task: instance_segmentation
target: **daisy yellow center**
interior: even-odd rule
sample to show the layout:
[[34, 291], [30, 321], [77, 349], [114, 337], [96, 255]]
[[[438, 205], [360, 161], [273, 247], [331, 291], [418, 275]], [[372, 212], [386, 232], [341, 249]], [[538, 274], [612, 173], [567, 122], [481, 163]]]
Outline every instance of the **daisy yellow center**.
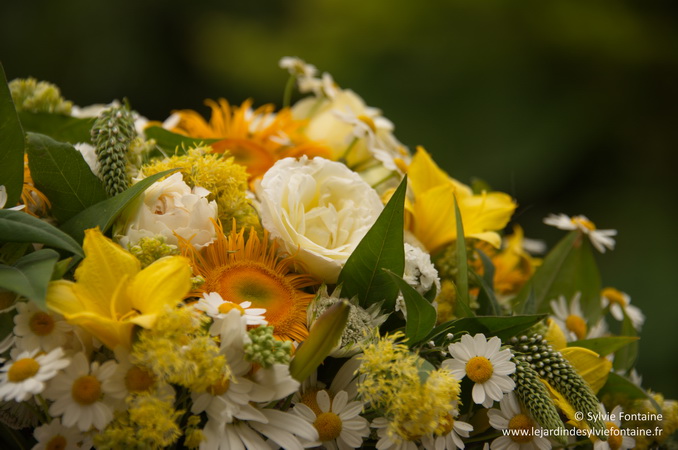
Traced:
[[441, 436], [444, 436], [448, 434], [452, 431], [454, 424], [454, 420], [450, 414], [448, 413], [447, 417], [442, 421], [442, 429], [440, 433]]
[[239, 305], [235, 303], [229, 302], [225, 302], [218, 306], [219, 313], [226, 314], [232, 310], [235, 309], [239, 311], [241, 315], [244, 315], [245, 313], [244, 309]]
[[577, 315], [569, 315], [566, 320], [565, 324], [568, 330], [572, 332], [576, 335], [578, 339], [585, 339], [587, 332], [587, 327], [586, 323], [583, 318]]
[[534, 435], [532, 431], [533, 427], [533, 423], [531, 419], [524, 414], [518, 414], [510, 419], [508, 426], [509, 430], [516, 430], [516, 432], [511, 434], [510, 436], [513, 441], [519, 443], [526, 443], [532, 441]]
[[606, 422], [605, 424], [608, 431], [608, 438], [607, 443], [611, 450], [617, 450], [621, 448], [623, 440], [623, 435], [622, 437], [621, 430], [612, 422]]
[[608, 300], [610, 304], [614, 304], [614, 303], [618, 304], [622, 307], [626, 307], [626, 301], [622, 293], [616, 289], [612, 288], [607, 288], [603, 290], [602, 295], [604, 297]]
[[323, 413], [319, 406], [317, 402], [317, 396], [318, 390], [312, 389], [313, 390], [308, 390], [303, 394], [301, 398], [301, 402], [310, 408], [317, 416]]
[[100, 381], [95, 377], [91, 375], [84, 375], [75, 380], [72, 387], [72, 398], [81, 405], [89, 405], [98, 401], [102, 394]]
[[357, 117], [357, 118], [368, 126], [372, 131], [372, 132], [376, 133], [377, 129], [376, 130], [376, 125], [373, 119], [368, 116], [364, 115], [361, 115]]
[[31, 358], [23, 358], [18, 360], [12, 365], [8, 371], [8, 381], [15, 383], [21, 382], [25, 380], [34, 376], [39, 371], [40, 365], [35, 359]]
[[125, 376], [125, 385], [130, 392], [140, 392], [147, 391], [153, 384], [155, 380], [153, 375], [147, 371], [137, 366], [130, 368]]
[[29, 319], [29, 327], [33, 333], [39, 336], [46, 336], [50, 334], [53, 330], [55, 326], [54, 319], [48, 314], [44, 312], [37, 312]]
[[225, 394], [228, 390], [230, 386], [230, 379], [226, 378], [221, 378], [223, 379], [213, 385], [208, 389], [210, 394], [215, 396], [219, 396]]
[[64, 450], [67, 446], [68, 443], [66, 438], [61, 435], [56, 435], [50, 439], [47, 443], [45, 447], [46, 450]]
[[594, 231], [596, 230], [596, 226], [590, 220], [579, 217], [572, 217], [571, 220], [573, 224], [584, 228], [590, 231]]
[[466, 365], [466, 373], [471, 380], [477, 383], [483, 383], [489, 380], [493, 373], [493, 365], [488, 359], [482, 356], [475, 356], [468, 361]]
[[318, 432], [320, 441], [330, 441], [336, 439], [340, 434], [342, 430], [342, 422], [337, 414], [330, 412], [325, 412], [318, 415], [313, 425]]

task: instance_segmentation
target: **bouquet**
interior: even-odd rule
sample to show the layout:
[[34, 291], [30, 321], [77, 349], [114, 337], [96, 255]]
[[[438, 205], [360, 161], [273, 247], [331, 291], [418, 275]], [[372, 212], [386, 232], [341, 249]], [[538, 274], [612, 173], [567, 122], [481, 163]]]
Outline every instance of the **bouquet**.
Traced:
[[203, 449], [320, 448], [436, 449], [477, 448], [507, 449], [584, 447], [622, 449], [668, 445], [678, 425], [678, 404], [644, 388], [634, 367], [644, 315], [622, 290], [603, 286], [594, 254], [614, 250], [616, 230], [599, 229], [585, 216], [550, 215], [543, 223], [563, 230], [563, 239], [547, 251], [546, 244], [528, 239], [512, 217], [517, 201], [483, 183], [465, 184], [449, 176], [421, 146], [412, 152], [395, 137], [393, 124], [358, 95], [298, 58], [283, 58], [279, 65], [290, 73], [282, 108], [208, 100], [210, 119], [193, 110], [177, 110], [161, 122], [144, 118], [127, 100], [81, 108], [64, 99], [56, 85], [34, 79], [0, 80], [0, 207], [0, 357], [0, 419], [5, 448], [199, 448]]

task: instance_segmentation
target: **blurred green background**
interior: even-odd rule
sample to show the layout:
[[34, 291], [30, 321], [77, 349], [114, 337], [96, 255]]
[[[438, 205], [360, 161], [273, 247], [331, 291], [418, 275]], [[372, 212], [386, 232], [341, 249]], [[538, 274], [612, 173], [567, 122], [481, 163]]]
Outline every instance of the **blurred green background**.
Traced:
[[173, 109], [189, 108], [207, 112], [203, 99], [224, 97], [236, 103], [252, 97], [257, 105], [270, 102], [280, 105], [287, 74], [276, 66], [280, 56], [299, 56], [332, 74], [340, 86], [352, 88], [395, 123], [397, 137], [408, 146], [424, 145], [451, 175], [466, 182], [477, 176], [519, 200], [516, 217], [529, 237], [540, 238], [552, 246], [563, 234], [540, 223], [550, 213], [585, 214], [601, 228], [618, 228], [617, 250], [598, 256], [604, 284], [626, 291], [647, 316], [640, 345], [639, 369], [647, 386], [678, 398], [678, 297], [676, 293], [678, 193], [673, 179], [678, 163], [678, 5], [673, 1], [581, 0], [553, 1], [456, 0], [417, 2], [374, 0], [252, 2], [153, 0], [94, 1], [90, 0], [25, 0], [0, 3], [0, 58], [9, 78], [32, 76], [57, 83], [65, 97], [82, 106], [127, 97], [134, 108], [151, 119], [165, 119]]

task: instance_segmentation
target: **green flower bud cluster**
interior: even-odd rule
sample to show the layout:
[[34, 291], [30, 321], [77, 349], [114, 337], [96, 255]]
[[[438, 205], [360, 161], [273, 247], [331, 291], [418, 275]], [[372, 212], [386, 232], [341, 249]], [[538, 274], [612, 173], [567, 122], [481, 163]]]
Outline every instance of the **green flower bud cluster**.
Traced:
[[[600, 417], [598, 400], [588, 384], [559, 352], [553, 350], [551, 346], [538, 333], [530, 336], [513, 337], [510, 342], [513, 346], [514, 353], [524, 358], [524, 360], [540, 377], [546, 381], [568, 401], [577, 412], [581, 412], [587, 423], [596, 433], [599, 438], [606, 440], [605, 425]], [[588, 418], [593, 418], [589, 422]]]
[[141, 262], [142, 269], [163, 257], [168, 256], [178, 255], [179, 253], [177, 246], [165, 243], [165, 238], [162, 236], [157, 236], [153, 237], [142, 237], [136, 244], [129, 247], [129, 251]]
[[282, 342], [275, 339], [273, 335], [273, 326], [260, 326], [247, 332], [252, 342], [244, 345], [245, 359], [250, 362], [258, 364], [264, 368], [268, 368], [277, 363], [284, 364], [289, 364], [291, 358], [292, 344], [289, 340]]
[[119, 106], [110, 108], [102, 112], [96, 120], [91, 130], [92, 140], [100, 166], [99, 175], [109, 196], [113, 196], [122, 192], [128, 187], [127, 173], [126, 169], [128, 149], [136, 137], [133, 115], [126, 106]]
[[[522, 403], [538, 424], [548, 430], [564, 429], [563, 424], [548, 391], [543, 383], [541, 382], [537, 373], [526, 360], [526, 356], [522, 355], [514, 358], [513, 360], [516, 365], [516, 370], [512, 377], [516, 384], [515, 392]], [[565, 433], [555, 433], [554, 438], [563, 445], [567, 445], [567, 441]]]
[[38, 81], [32, 77], [25, 79], [18, 79], [12, 80], [9, 84], [11, 95], [17, 111], [26, 111], [34, 113], [48, 113], [70, 115], [72, 106], [72, 102], [64, 100], [61, 96], [59, 88], [55, 85], [51, 83], [43, 81]]

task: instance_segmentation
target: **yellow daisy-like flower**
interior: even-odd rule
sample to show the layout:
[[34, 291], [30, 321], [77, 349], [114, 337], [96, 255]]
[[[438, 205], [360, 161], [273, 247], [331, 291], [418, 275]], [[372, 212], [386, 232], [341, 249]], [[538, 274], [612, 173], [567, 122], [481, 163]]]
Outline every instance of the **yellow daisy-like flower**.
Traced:
[[269, 244], [268, 232], [264, 232], [262, 240], [251, 230], [246, 241], [244, 228], [237, 233], [233, 229], [226, 237], [220, 224], [216, 224], [217, 230], [217, 237], [215, 242], [200, 251], [195, 250], [191, 244], [180, 239], [181, 253], [192, 260], [194, 274], [202, 277], [205, 281], [192, 295], [201, 296], [205, 293], [216, 292], [226, 301], [236, 303], [251, 302], [252, 307], [265, 309], [265, 318], [269, 325], [274, 327], [274, 336], [282, 340], [294, 340], [300, 342], [306, 339], [308, 332], [306, 324], [307, 308], [314, 296], [301, 290], [306, 287], [319, 285], [318, 280], [310, 275], [293, 273], [292, 265], [297, 263], [293, 257], [277, 258], [278, 245], [274, 242]]
[[208, 123], [197, 111], [187, 110], [177, 111], [179, 122], [171, 131], [196, 138], [222, 139], [211, 146], [217, 152], [228, 152], [235, 157], [236, 162], [246, 166], [251, 179], [261, 177], [277, 160], [287, 157], [298, 157], [304, 155], [311, 157], [320, 156], [327, 158], [332, 157], [332, 152], [329, 148], [303, 138], [301, 131], [307, 121], [293, 119], [290, 108], [285, 108], [275, 114], [273, 104], [268, 104], [251, 111], [252, 100], [246, 100], [240, 107], [232, 106], [224, 98], [217, 101], [209, 100], [204, 103], [213, 110]]
[[409, 213], [409, 228], [428, 250], [433, 252], [457, 239], [454, 199], [456, 199], [462, 218], [465, 236], [487, 242], [498, 249], [502, 240], [497, 232], [505, 227], [515, 209], [516, 205], [509, 195], [499, 192], [485, 192], [475, 195], [469, 187], [455, 180], [442, 171], [423, 148], [419, 147], [407, 170], [410, 189], [414, 198], [412, 202], [407, 202], [406, 207]]
[[86, 257], [75, 272], [76, 282], [61, 280], [50, 282], [46, 299], [48, 308], [63, 315], [67, 321], [85, 329], [111, 349], [120, 345], [130, 349], [133, 329], [136, 325], [146, 328], [152, 328], [158, 315], [164, 311], [165, 306], [173, 306], [181, 302], [191, 287], [191, 271], [186, 259], [179, 256], [163, 258], [141, 270], [139, 260], [106, 237], [97, 228], [86, 230], [83, 247]]

